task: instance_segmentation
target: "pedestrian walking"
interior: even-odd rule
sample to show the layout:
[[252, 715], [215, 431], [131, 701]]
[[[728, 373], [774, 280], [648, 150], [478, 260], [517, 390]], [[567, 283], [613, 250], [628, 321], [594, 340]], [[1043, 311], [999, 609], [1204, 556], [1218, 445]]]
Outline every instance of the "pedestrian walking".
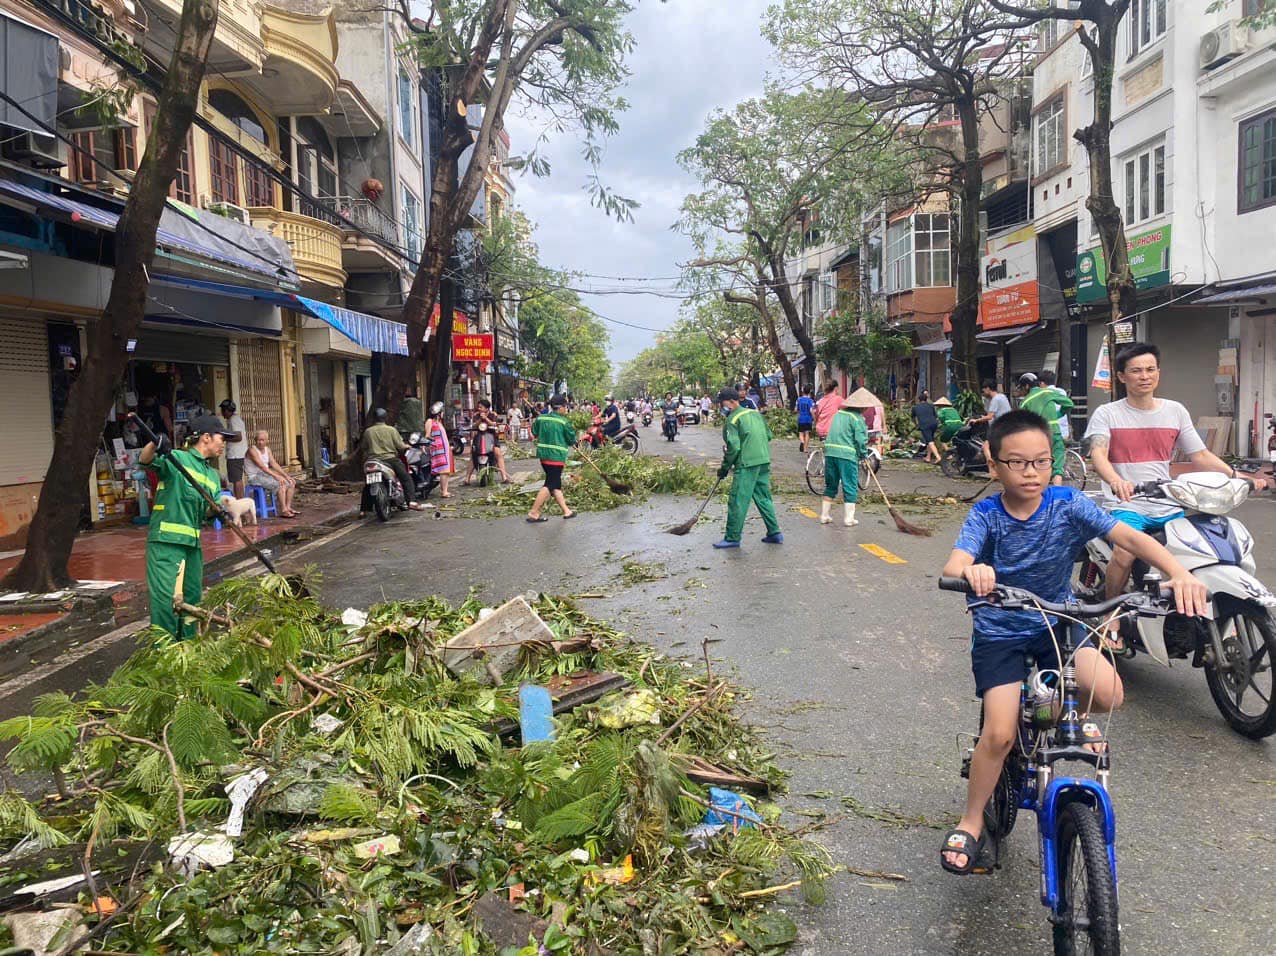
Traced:
[[139, 463], [159, 479], [148, 532], [145, 561], [151, 624], [180, 640], [195, 635], [194, 623], [174, 610], [174, 596], [178, 580], [182, 581], [182, 601], [197, 606], [202, 598], [204, 564], [200, 532], [208, 507], [206, 500], [178, 468], [178, 464], [215, 500], [221, 491], [221, 477], [211, 462], [223, 453], [226, 439], [235, 435], [219, 417], [207, 414], [191, 422], [191, 444], [187, 449], [172, 449], [166, 436], [161, 436], [161, 447], [149, 442], [140, 452]]
[[825, 486], [820, 519], [821, 524], [831, 524], [831, 510], [840, 488], [844, 504], [844, 526], [851, 527], [858, 524], [855, 514], [858, 500], [860, 462], [868, 453], [868, 428], [862, 413], [864, 409], [874, 407], [878, 401], [866, 388], [860, 388], [844, 400], [840, 409], [833, 415], [825, 442]]
[[429, 418], [425, 422], [426, 435], [429, 442], [431, 472], [440, 479], [440, 498], [452, 498], [449, 488], [450, 479], [455, 473], [455, 463], [452, 447], [443, 421], [444, 403], [439, 401], [431, 405]]
[[576, 429], [563, 415], [567, 400], [559, 394], [550, 399], [550, 411], [539, 416], [533, 424], [532, 430], [537, 444], [537, 453], [545, 474], [545, 484], [538, 492], [526, 519], [530, 523], [542, 523], [549, 520], [540, 513], [552, 495], [560, 508], [564, 519], [574, 518], [577, 514], [569, 508], [562, 490], [562, 476], [570, 451], [576, 440]]
[[837, 383], [831, 380], [824, 384], [824, 394], [816, 404], [814, 415], [815, 432], [822, 438], [826, 437], [834, 414], [838, 411], [841, 405], [841, 398], [837, 393]]
[[770, 483], [771, 454], [770, 449], [771, 432], [764, 417], [757, 410], [742, 406], [737, 390], [726, 387], [718, 394], [718, 401], [724, 416], [723, 435], [725, 446], [724, 456], [717, 473], [719, 478], [725, 478], [734, 468], [735, 474], [729, 495], [726, 531], [723, 539], [712, 546], [718, 549], [739, 548], [747, 512], [751, 502], [756, 506], [764, 521], [767, 532], [763, 543], [777, 544], [783, 541], [772, 499]]
[[812, 385], [803, 385], [800, 395], [795, 404], [800, 452], [805, 454], [808, 449], [810, 433], [814, 425], [815, 402], [812, 396], [813, 390]]
[[926, 389], [921, 391], [918, 402], [912, 407], [912, 415], [919, 428], [925, 448], [925, 463], [938, 463], [941, 457], [935, 442], [935, 436], [939, 425], [939, 421], [935, 405], [931, 403], [929, 393]]
[[224, 455], [226, 462], [227, 478], [231, 482], [236, 498], [243, 498], [245, 494], [245, 461], [249, 443], [246, 425], [243, 419], [237, 415], [237, 407], [234, 401], [228, 398], [221, 402], [219, 407], [228, 435], [225, 442]]

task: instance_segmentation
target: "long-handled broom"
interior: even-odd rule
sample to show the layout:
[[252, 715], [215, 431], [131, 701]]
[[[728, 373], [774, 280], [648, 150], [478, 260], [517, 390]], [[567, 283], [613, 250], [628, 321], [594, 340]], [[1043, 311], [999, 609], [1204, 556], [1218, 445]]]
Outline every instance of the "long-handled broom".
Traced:
[[667, 533], [680, 536], [684, 536], [688, 534], [698, 521], [710, 501], [716, 493], [723, 479], [718, 478], [705, 500], [701, 504], [693, 516], [687, 521], [674, 527], [667, 529]]
[[916, 536], [932, 536], [932, 531], [912, 524], [906, 520], [902, 516], [891, 504], [874, 471], [870, 468], [868, 472], [887, 506], [889, 513], [897, 527], [902, 532]]
[[581, 450], [577, 449], [579, 455], [594, 471], [598, 473], [613, 494], [625, 496], [632, 495], [632, 487], [629, 485], [612, 478], [602, 472], [593, 460]]

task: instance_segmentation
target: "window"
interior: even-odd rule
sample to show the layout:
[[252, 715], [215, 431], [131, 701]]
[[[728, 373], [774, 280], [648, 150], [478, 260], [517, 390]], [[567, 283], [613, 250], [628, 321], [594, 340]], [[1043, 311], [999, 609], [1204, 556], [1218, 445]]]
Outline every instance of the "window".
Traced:
[[1124, 161], [1124, 216], [1126, 224], [1138, 223], [1163, 214], [1166, 210], [1166, 158], [1164, 145], [1159, 145], [1142, 152]]
[[420, 203], [416, 196], [405, 187], [401, 187], [402, 191], [402, 221], [405, 238], [405, 246], [408, 257], [414, 266], [419, 261], [421, 253], [421, 233], [419, 221]]
[[1043, 52], [1051, 50], [1056, 44], [1059, 38], [1060, 20], [1053, 18], [1046, 18], [1039, 25], [1041, 44], [1041, 49]]
[[410, 147], [414, 147], [415, 141], [414, 104], [413, 85], [408, 71], [400, 66], [398, 78], [398, 101], [400, 134], [403, 139]]
[[214, 201], [236, 204], [239, 202], [237, 170], [237, 158], [228, 146], [214, 139], [210, 139], [209, 146], [211, 193]]
[[1036, 162], [1035, 175], [1040, 176], [1066, 162], [1065, 102], [1063, 94], [1059, 94], [1047, 103], [1035, 116], [1036, 130]]
[[1132, 58], [1165, 34], [1167, 27], [1167, 0], [1131, 0], [1129, 11], [1127, 15], [1129, 56]]
[[1258, 15], [1263, 9], [1268, 0], [1244, 0], [1242, 14], [1243, 17], [1253, 17]]
[[1238, 212], [1247, 212], [1276, 204], [1276, 108], [1240, 124], [1239, 195]]
[[72, 133], [71, 139], [75, 147], [70, 152], [72, 174], [78, 183], [118, 182], [111, 170], [135, 170], [137, 165], [135, 139], [136, 130], [130, 127]]
[[[195, 202], [195, 192], [191, 161], [193, 150], [192, 134], [188, 132], [185, 145], [179, 155], [176, 175], [169, 191], [170, 197], [189, 204]], [[144, 103], [144, 128], [148, 138], [153, 127], [157, 110], [156, 105], [148, 101]]]
[[906, 291], [913, 288], [912, 223], [910, 216], [888, 225], [886, 244], [886, 290], [888, 294]]
[[951, 284], [951, 257], [950, 216], [946, 214], [919, 214], [914, 217], [913, 239], [916, 258], [915, 274], [917, 287], [932, 287], [947, 286]]

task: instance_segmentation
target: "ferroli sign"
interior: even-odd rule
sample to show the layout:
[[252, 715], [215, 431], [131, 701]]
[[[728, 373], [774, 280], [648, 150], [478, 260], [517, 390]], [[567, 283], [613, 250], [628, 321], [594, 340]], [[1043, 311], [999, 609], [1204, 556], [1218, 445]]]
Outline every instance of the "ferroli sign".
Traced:
[[[1137, 290], [1150, 289], [1170, 284], [1171, 227], [1167, 225], [1127, 237], [1128, 255]], [[1079, 253], [1077, 260], [1077, 304], [1087, 304], [1107, 300], [1107, 276], [1105, 259], [1101, 246]]]
[[453, 334], [453, 362], [472, 362], [485, 363], [494, 361], [494, 336], [490, 333]]

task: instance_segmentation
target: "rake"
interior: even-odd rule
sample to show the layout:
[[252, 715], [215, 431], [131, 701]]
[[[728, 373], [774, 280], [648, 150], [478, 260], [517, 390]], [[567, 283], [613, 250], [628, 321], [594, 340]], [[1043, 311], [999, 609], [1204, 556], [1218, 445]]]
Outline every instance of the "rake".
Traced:
[[870, 468], [868, 472], [887, 506], [890, 515], [900, 531], [911, 535], [928, 537], [932, 535], [931, 531], [913, 524], [904, 519], [900, 513], [892, 506], [874, 471]]
[[688, 534], [698, 521], [710, 501], [716, 493], [723, 479], [718, 478], [705, 500], [701, 504], [695, 514], [687, 521], [674, 527], [667, 529], [667, 533], [679, 536], [684, 536]]

